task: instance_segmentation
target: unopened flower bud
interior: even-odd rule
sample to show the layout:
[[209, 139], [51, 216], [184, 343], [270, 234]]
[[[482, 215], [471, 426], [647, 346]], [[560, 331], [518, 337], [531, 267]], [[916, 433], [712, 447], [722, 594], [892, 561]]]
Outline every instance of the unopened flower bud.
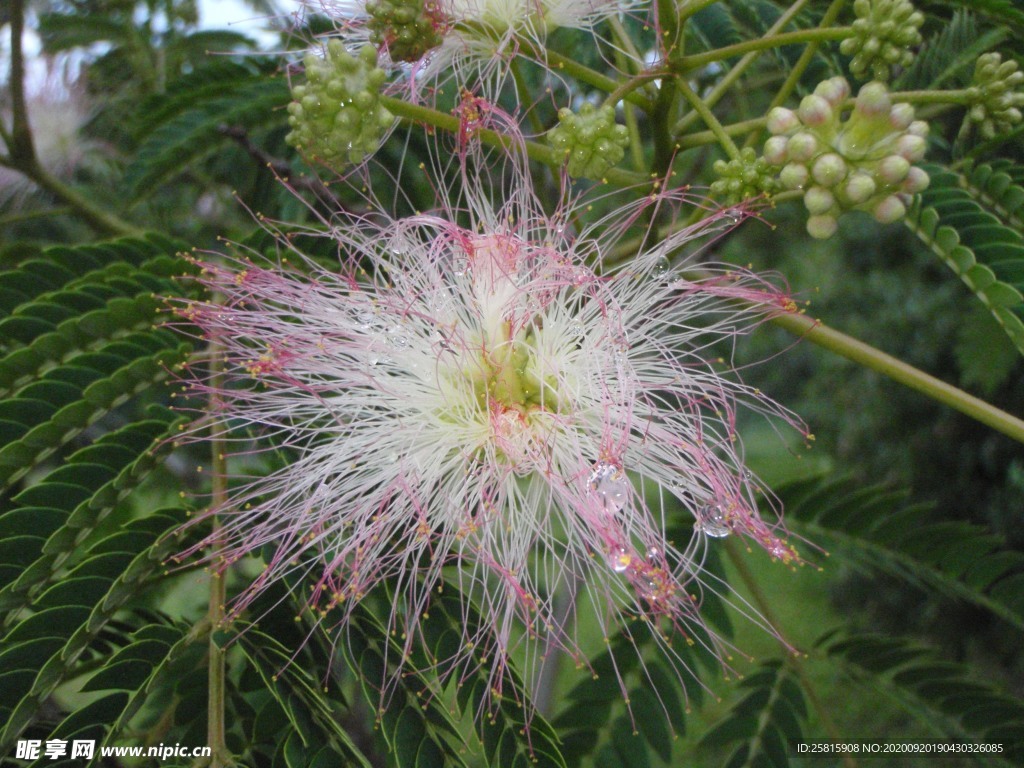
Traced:
[[810, 236], [816, 239], [827, 239], [833, 235], [837, 229], [837, 220], [833, 215], [824, 214], [824, 215], [809, 216], [806, 226], [807, 231]]
[[890, 112], [891, 104], [885, 84], [876, 81], [869, 83], [861, 88], [856, 99], [855, 106], [856, 110], [866, 116], [881, 115]]
[[848, 83], [845, 78], [839, 77], [835, 77], [819, 83], [814, 90], [814, 94], [823, 98], [832, 106], [834, 107], [842, 103], [850, 95], [850, 88]]
[[559, 110], [559, 124], [552, 128], [547, 137], [550, 144], [564, 153], [568, 160], [567, 171], [574, 178], [584, 177], [594, 179], [599, 179], [622, 160], [628, 140], [628, 132], [625, 126], [616, 124], [614, 118], [614, 108], [608, 104], [596, 109], [592, 104], [585, 103], [577, 115], [567, 108]]
[[802, 123], [807, 126], [815, 127], [824, 125], [833, 119], [833, 111], [828, 101], [822, 97], [815, 94], [810, 94], [803, 99], [798, 110], [798, 115]]
[[902, 192], [910, 194], [916, 194], [926, 189], [930, 183], [930, 179], [927, 173], [922, 169], [918, 167], [911, 167], [901, 187]]
[[902, 131], [908, 129], [914, 120], [914, 109], [912, 105], [905, 103], [899, 103], [892, 106], [889, 115], [889, 122], [894, 130]]
[[927, 146], [927, 142], [924, 138], [914, 135], [903, 135], [897, 141], [895, 149], [896, 153], [910, 162], [914, 162], [922, 160], [926, 154]]
[[768, 112], [766, 126], [769, 132], [775, 135], [787, 134], [799, 127], [800, 122], [796, 114], [791, 110], [781, 107], [776, 107]]
[[899, 155], [891, 155], [886, 157], [879, 163], [877, 172], [879, 179], [885, 184], [889, 186], [895, 186], [899, 184], [906, 178], [911, 166], [907, 159]]
[[819, 157], [814, 163], [812, 170], [812, 177], [822, 186], [828, 188], [834, 186], [845, 178], [848, 171], [846, 163], [838, 154], [828, 153]]
[[843, 190], [846, 197], [852, 205], [858, 205], [864, 203], [874, 195], [877, 188], [876, 184], [872, 177], [867, 173], [861, 172], [857, 172], [849, 178]]
[[834, 197], [831, 192], [821, 187], [813, 186], [804, 194], [804, 203], [807, 211], [813, 215], [819, 215], [829, 212], [834, 207], [836, 202]]
[[805, 187], [809, 179], [810, 174], [806, 166], [798, 163], [790, 163], [785, 166], [780, 173], [780, 182], [784, 188], [791, 190], [801, 189]]
[[764, 148], [764, 157], [767, 162], [773, 165], [779, 166], [784, 165], [788, 157], [788, 151], [787, 147], [789, 140], [783, 136], [772, 136], [766, 142]]
[[818, 151], [818, 141], [811, 133], [801, 132], [790, 137], [787, 147], [789, 157], [792, 161], [799, 162], [806, 162], [816, 155]]
[[902, 201], [896, 196], [892, 195], [881, 201], [874, 209], [873, 214], [877, 221], [884, 224], [896, 222], [903, 218], [906, 213], [906, 208]]

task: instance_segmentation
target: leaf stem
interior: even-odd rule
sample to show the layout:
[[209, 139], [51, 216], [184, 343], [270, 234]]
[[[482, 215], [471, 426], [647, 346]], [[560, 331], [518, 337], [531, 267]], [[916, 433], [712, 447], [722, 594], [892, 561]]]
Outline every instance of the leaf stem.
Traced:
[[740, 159], [740, 151], [722, 125], [705, 103], [689, 86], [683, 78], [675, 78], [676, 86], [690, 105], [708, 127], [721, 147], [731, 159]]

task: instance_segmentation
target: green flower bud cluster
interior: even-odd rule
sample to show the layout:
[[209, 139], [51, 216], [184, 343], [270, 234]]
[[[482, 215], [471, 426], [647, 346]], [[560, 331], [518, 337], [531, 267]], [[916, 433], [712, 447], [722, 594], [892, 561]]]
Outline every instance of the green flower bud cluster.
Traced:
[[291, 130], [286, 141], [310, 157], [331, 167], [338, 167], [359, 162], [377, 149], [386, 131], [393, 125], [396, 118], [380, 104], [380, 91], [386, 80], [386, 73], [377, 66], [377, 51], [367, 44], [355, 57], [349, 53], [338, 39], [328, 43], [326, 59], [310, 55], [304, 59], [307, 84], [293, 86], [291, 93], [294, 100], [288, 107]]
[[576, 179], [580, 177], [599, 179], [622, 160], [628, 140], [628, 132], [625, 126], [617, 124], [614, 118], [614, 108], [608, 104], [596, 109], [593, 104], [585, 103], [577, 114], [568, 108], [563, 108], [558, 112], [559, 123], [548, 132], [548, 141], [555, 150], [563, 152], [568, 160], [568, 174]]
[[733, 205], [742, 201], [764, 195], [770, 195], [777, 189], [776, 170], [762, 157], [758, 157], [754, 149], [747, 147], [741, 150], [740, 157], [729, 160], [717, 160], [712, 167], [719, 178], [711, 184], [711, 192], [726, 205]]
[[853, 34], [841, 42], [840, 49], [843, 54], [853, 57], [850, 63], [850, 71], [859, 78], [865, 79], [869, 76], [877, 80], [888, 81], [894, 66], [909, 66], [915, 54], [909, 49], [922, 43], [919, 28], [924, 22], [923, 14], [915, 10], [910, 0], [855, 0], [854, 8], [857, 18], [852, 26]]
[[1024, 74], [1013, 59], [1003, 62], [999, 53], [986, 53], [978, 58], [972, 84], [968, 89], [968, 97], [971, 104], [966, 118], [965, 129], [976, 126], [981, 137], [988, 140], [1007, 133], [1017, 124], [1021, 122], [1024, 105]]
[[367, 23], [370, 41], [379, 48], [386, 48], [391, 61], [417, 61], [429, 51], [441, 44], [445, 18], [437, 0], [369, 0], [364, 7], [369, 16]]
[[804, 191], [804, 204], [810, 214], [806, 228], [814, 238], [825, 239], [835, 232], [838, 217], [847, 210], [869, 211], [881, 224], [897, 221], [905, 214], [910, 195], [924, 190], [930, 182], [927, 173], [911, 164], [923, 159], [927, 146], [928, 125], [922, 121], [915, 121], [913, 106], [904, 103], [892, 104], [886, 86], [878, 81], [862, 87], [855, 101], [853, 111], [844, 122], [841, 118], [841, 106], [851, 92], [844, 78], [833, 78], [819, 84], [813, 94], [804, 98], [796, 111], [775, 107], [767, 116], [767, 128], [773, 135], [765, 144], [764, 157], [772, 165], [780, 167], [779, 180], [784, 189]]

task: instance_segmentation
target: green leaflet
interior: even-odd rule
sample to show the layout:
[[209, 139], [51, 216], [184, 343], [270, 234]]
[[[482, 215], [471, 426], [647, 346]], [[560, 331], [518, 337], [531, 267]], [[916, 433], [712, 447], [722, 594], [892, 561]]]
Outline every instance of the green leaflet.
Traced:
[[[275, 638], [255, 628], [245, 628], [238, 639], [250, 666], [258, 672], [264, 686], [273, 695], [273, 702], [266, 703], [264, 707], [277, 707], [291, 725], [292, 734], [282, 746], [286, 764], [295, 768], [312, 764], [315, 759], [326, 760], [329, 756], [335, 765], [342, 764], [369, 768], [370, 764], [340, 722], [330, 695], [339, 696], [338, 692], [325, 689], [324, 683], [295, 659], [295, 650], [286, 648]], [[254, 729], [253, 737], [266, 739], [268, 733], [260, 733]], [[262, 713], [263, 718], [273, 716], [272, 712]]]
[[824, 650], [830, 659], [841, 662], [855, 679], [892, 697], [939, 736], [955, 739], [967, 739], [982, 743], [1001, 743], [1004, 751], [999, 755], [978, 755], [992, 763], [1016, 765], [1024, 750], [1024, 702], [1001, 691], [991, 684], [982, 681], [970, 667], [940, 659], [934, 651], [905, 638], [868, 634], [824, 640]]
[[807, 718], [807, 707], [804, 695], [793, 674], [783, 662], [773, 660], [765, 663], [752, 674], [743, 679], [739, 686], [746, 693], [732, 707], [727, 715], [709, 730], [700, 741], [698, 747], [718, 747], [736, 745], [726, 764], [731, 767], [763, 764], [783, 768], [788, 765], [788, 740], [799, 740], [802, 735], [802, 724]]
[[[179, 545], [173, 538], [159, 539], [167, 532], [183, 523], [182, 510], [164, 510], [133, 521], [120, 531], [93, 544], [83, 556], [81, 562], [66, 575], [69, 580], [89, 582], [95, 602], [85, 600], [90, 593], [63, 589], [43, 600], [41, 609], [16, 623], [0, 641], [0, 653], [7, 655], [25, 645], [29, 652], [22, 660], [28, 673], [19, 680], [24, 684], [5, 687], [2, 705], [6, 711], [6, 726], [0, 738], [0, 747], [5, 750], [39, 714], [42, 702], [64, 681], [78, 673], [76, 666], [85, 651], [114, 616], [127, 602], [148, 586], [148, 581], [163, 570], [162, 560], [174, 552]], [[37, 645], [38, 640], [59, 641]], [[98, 586], [99, 581], [107, 585], [105, 590]]]
[[905, 220], [908, 227], [957, 274], [991, 312], [1019, 350], [1024, 353], [1024, 239], [1019, 227], [1021, 206], [1024, 202], [1024, 189], [1011, 173], [984, 165], [962, 173], [937, 165], [924, 165], [931, 178], [931, 186], [916, 199]]
[[126, 172], [125, 181], [127, 192], [136, 205], [157, 189], [162, 182], [185, 169], [189, 163], [208, 155], [230, 139], [221, 130], [222, 126], [250, 128], [262, 127], [270, 120], [279, 120], [283, 124], [284, 111], [273, 111], [289, 102], [289, 93], [285, 79], [272, 79], [263, 74], [248, 73], [233, 82], [229, 89], [212, 88], [199, 94], [185, 92], [182, 101], [163, 105], [164, 122], [151, 128]]
[[12, 554], [17, 557], [16, 561], [0, 560], [0, 565], [17, 566], [10, 579], [0, 580], [0, 610], [11, 611], [22, 607], [51, 581], [69, 561], [73, 563], [81, 544], [102, 520], [158, 466], [171, 447], [167, 439], [181, 422], [171, 411], [152, 408], [149, 419], [134, 422], [119, 430], [108, 433], [89, 446], [76, 452], [62, 465], [37, 483], [13, 498], [13, 508], [0, 517], [0, 534], [27, 529], [31, 531], [33, 542], [23, 542]]
[[913, 584], [935, 590], [954, 598], [968, 601], [993, 613], [1018, 628], [1024, 627], [1024, 594], [1016, 586], [1024, 575], [1024, 553], [1006, 549], [1001, 539], [979, 526], [960, 521], [934, 521], [929, 506], [907, 504], [904, 495], [850, 481], [814, 478], [787, 485], [776, 492], [787, 511], [787, 523], [819, 545], [843, 556], [845, 562], [869, 573], [880, 571], [895, 575]]

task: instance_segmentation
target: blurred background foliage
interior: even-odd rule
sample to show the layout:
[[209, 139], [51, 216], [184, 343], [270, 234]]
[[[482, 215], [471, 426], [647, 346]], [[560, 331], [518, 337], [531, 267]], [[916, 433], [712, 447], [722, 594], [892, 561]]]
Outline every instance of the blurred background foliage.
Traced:
[[[191, 341], [162, 327], [162, 297], [192, 293], [180, 251], [218, 249], [226, 239], [272, 253], [274, 245], [253, 218], [307, 224], [339, 207], [360, 210], [367, 200], [323, 169], [312, 169], [285, 144], [289, 67], [330, 23], [313, 13], [297, 18], [252, 1], [247, 16], [266, 17], [260, 26], [209, 28], [195, 0], [35, 0], [25, 6], [25, 95], [37, 166], [18, 154], [11, 70], [11, 6], [2, 8], [4, 79], [0, 106], [8, 142], [0, 180], [0, 424], [0, 607], [6, 614], [0, 651], [0, 762], [12, 760], [15, 739], [84, 735], [110, 744], [207, 744], [206, 575], [164, 563], [186, 543], [168, 536], [207, 492], [201, 448], [168, 443], [187, 413], [169, 411], [174, 365], [198, 353]], [[718, 667], [694, 652], [700, 683], [651, 692], [633, 670], [632, 717], [611, 674], [593, 680], [564, 664], [527, 738], [516, 705], [481, 723], [472, 715], [480, 681], [471, 681], [453, 709], [420, 693], [431, 684], [409, 673], [381, 714], [366, 680], [392, 659], [376, 602], [366, 601], [346, 643], [294, 622], [295, 607], [271, 594], [237, 641], [235, 627], [212, 635], [227, 655], [228, 747], [243, 765], [520, 765], [536, 758], [542, 765], [839, 765], [840, 760], [800, 758], [779, 745], [788, 738], [957, 738], [1024, 743], [1024, 453], [1015, 441], [861, 367], [767, 325], [740, 345], [745, 379], [804, 417], [818, 439], [809, 453], [754, 420], [743, 428], [749, 465], [787, 501], [790, 527], [831, 554], [804, 547], [814, 566], [792, 572], [730, 542], [730, 557], [708, 563], [806, 655], [795, 661], [773, 638], [709, 600], [708, 616], [753, 662], [736, 656], [743, 680], [723, 679]], [[798, 204], [780, 204], [716, 244], [715, 257], [780, 273], [811, 315], [1014, 414], [1024, 413], [1023, 358], [988, 310], [910, 227], [850, 215], [828, 242], [809, 240]], [[965, 87], [981, 49], [1024, 58], [1024, 13], [1012, 2], [923, 1], [925, 48], [898, 87]], [[367, 171], [373, 189], [394, 189], [398, 213], [430, 206], [433, 194], [418, 167], [428, 159], [422, 131], [400, 129]], [[691, 20], [691, 49], [713, 48], [761, 35], [787, 3], [748, 0], [711, 5]], [[962, 109], [934, 113], [929, 160], [946, 168], [962, 161], [1000, 162], [1021, 186], [1024, 146], [1020, 129], [998, 142], [955, 144]], [[715, 111], [734, 121], [757, 117], [803, 48], [793, 45], [763, 57]], [[523, 78], [541, 98], [534, 116], [543, 129], [555, 123], [557, 107], [586, 97], [526, 65]], [[707, 186], [718, 151], [702, 146], [681, 151], [674, 166], [678, 182]], [[800, 92], [849, 65], [843, 56], [824, 48], [804, 75]], [[550, 45], [600, 69], [601, 52], [588, 61], [578, 34], [559, 31]], [[440, 609], [430, 642], [443, 643], [459, 611]], [[828, 4], [812, 2], [797, 23], [815, 25]], [[696, 75], [696, 87], [710, 87], [724, 70], [707, 68]], [[988, 764], [974, 757], [948, 760], [945, 766]], [[926, 765], [931, 757], [868, 764]], [[554, 185], [552, 170], [536, 167], [537, 180]], [[595, 637], [596, 669], [609, 663]], [[643, 22], [626, 18], [627, 30], [642, 36]], [[226, 586], [229, 594], [247, 578], [241, 572]]]

